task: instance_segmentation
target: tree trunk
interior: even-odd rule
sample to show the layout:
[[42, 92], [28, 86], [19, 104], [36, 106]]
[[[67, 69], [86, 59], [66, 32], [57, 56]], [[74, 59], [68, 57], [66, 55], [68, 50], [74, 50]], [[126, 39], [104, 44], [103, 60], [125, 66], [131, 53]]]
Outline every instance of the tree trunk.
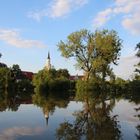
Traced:
[[89, 80], [90, 72], [88, 70], [86, 73], [85, 71], [84, 78], [85, 76], [84, 80], [87, 81]]

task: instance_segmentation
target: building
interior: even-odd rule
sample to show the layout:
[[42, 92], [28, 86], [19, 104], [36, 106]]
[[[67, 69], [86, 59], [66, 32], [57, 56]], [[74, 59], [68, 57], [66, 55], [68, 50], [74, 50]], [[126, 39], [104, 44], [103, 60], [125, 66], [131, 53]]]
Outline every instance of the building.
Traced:
[[46, 126], [48, 126], [49, 116], [49, 111], [47, 107], [45, 108], [43, 108], [43, 112], [46, 122]]
[[50, 70], [51, 68], [51, 67], [50, 54], [48, 51], [48, 56], [46, 62], [45, 68], [46, 70]]
[[30, 80], [34, 79], [33, 78], [34, 73], [33, 72], [23, 71], [22, 70], [22, 74], [27, 78]]
[[84, 76], [82, 75], [70, 75], [69, 80], [73, 81], [78, 80], [83, 80], [84, 78]]
[[[48, 51], [48, 56], [46, 61], [45, 68], [47, 71], [51, 69], [52, 67], [51, 62], [50, 53]], [[84, 76], [82, 75], [77, 75], [79, 74], [75, 75], [71, 75], [69, 78], [69, 80], [73, 81], [81, 79], [82, 81], [84, 78]]]

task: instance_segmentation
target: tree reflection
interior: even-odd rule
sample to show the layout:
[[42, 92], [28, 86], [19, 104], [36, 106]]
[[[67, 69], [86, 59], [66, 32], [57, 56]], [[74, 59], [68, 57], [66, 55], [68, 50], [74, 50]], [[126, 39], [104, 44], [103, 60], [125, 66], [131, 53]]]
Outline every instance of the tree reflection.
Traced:
[[[77, 97], [81, 99], [82, 101], [83, 99], [83, 109], [74, 113], [75, 121], [72, 123], [65, 121], [64, 123], [60, 124], [60, 126], [57, 130], [57, 137], [58, 139], [71, 140], [77, 140], [81, 139], [94, 140], [92, 139], [99, 140], [104, 140], [102, 139], [109, 140], [117, 140], [121, 138], [121, 133], [119, 124], [117, 120], [117, 116], [111, 116], [110, 113], [112, 110], [115, 104], [115, 99], [107, 99], [107, 97], [105, 93], [99, 94], [87, 93]], [[94, 99], [93, 97], [94, 95]]]
[[[136, 134], [137, 139], [140, 140], [140, 125], [139, 123], [136, 127], [137, 131], [138, 129], [138, 134]], [[138, 117], [139, 121], [140, 119], [140, 107], [135, 109], [137, 113], [138, 112], [139, 112], [138, 115], [135, 116]]]
[[48, 125], [49, 117], [49, 115], [52, 115], [55, 110], [56, 107], [61, 108], [66, 108], [69, 102], [69, 97], [64, 95], [61, 92], [61, 97], [59, 93], [51, 93], [47, 94], [47, 97], [46, 94], [41, 93], [37, 93], [35, 94], [34, 94], [32, 99], [33, 103], [34, 104], [42, 108], [42, 111], [46, 120], [46, 125]]
[[[140, 96], [139, 91], [138, 93], [136, 89], [136, 91], [132, 90], [134, 91], [124, 93], [123, 95], [122, 93], [123, 97], [124, 98], [128, 100], [128, 101], [134, 103], [135, 105], [139, 105], [140, 103]], [[139, 123], [136, 127], [136, 128], [138, 132], [139, 133], [135, 134], [137, 139], [140, 140], [140, 125]], [[138, 114], [134, 116], [137, 117], [139, 121], [140, 119], [140, 107], [135, 108], [134, 109], [137, 113]]]
[[0, 112], [8, 110], [15, 111], [17, 111], [20, 105], [20, 104], [27, 103], [32, 103], [31, 99], [32, 93], [31, 93], [27, 91], [26, 90], [26, 94], [25, 92], [20, 92], [16, 91], [14, 92], [10, 91], [12, 92], [5, 90], [0, 90]]

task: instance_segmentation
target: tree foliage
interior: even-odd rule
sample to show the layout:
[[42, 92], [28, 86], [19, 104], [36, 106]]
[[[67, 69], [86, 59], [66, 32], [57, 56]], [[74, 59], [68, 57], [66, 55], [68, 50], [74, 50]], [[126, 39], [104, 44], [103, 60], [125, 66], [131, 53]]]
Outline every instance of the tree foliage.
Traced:
[[11, 81], [11, 77], [10, 70], [7, 68], [2, 67], [1, 69], [0, 67], [0, 90], [2, 91], [6, 91], [9, 87]]
[[[140, 43], [137, 44], [135, 49], [137, 50], [136, 56], [139, 58], [140, 58]], [[139, 70], [140, 64], [140, 62], [136, 65], [137, 69], [136, 67], [135, 72], [139, 73], [140, 75], [140, 68]], [[136, 75], [137, 77], [139, 76], [137, 75]]]
[[66, 57], [67, 58], [73, 57], [76, 59], [77, 63], [76, 66], [85, 72], [86, 81], [87, 80], [91, 77], [91, 75], [95, 76], [99, 75], [98, 76], [102, 74], [102, 79], [104, 80], [107, 75], [109, 75], [112, 69], [110, 68], [110, 64], [112, 63], [116, 65], [120, 55], [121, 45], [122, 47], [122, 41], [114, 30], [109, 31], [107, 30], [98, 31], [98, 30], [93, 33], [85, 29], [82, 29], [82, 30], [75, 32], [72, 33], [68, 36], [66, 41], [61, 41], [58, 43], [58, 47], [61, 52], [62, 56]]
[[137, 57], [140, 57], [140, 44], [139, 42], [136, 46], [137, 51], [138, 50], [136, 54]]
[[23, 94], [27, 94], [32, 93], [33, 87], [31, 82], [28, 78], [23, 75], [21, 70], [19, 66], [20, 65], [13, 65], [12, 68], [4, 67], [0, 67], [0, 94], [6, 93], [6, 94], [10, 93], [9, 96], [16, 96], [17, 94], [19, 95]]
[[44, 90], [45, 94], [48, 92], [56, 91], [57, 92], [67, 91], [70, 87], [69, 74], [67, 70], [65, 69], [55, 70], [57, 69], [51, 69], [48, 71], [44, 69], [42, 70], [41, 70], [34, 76], [33, 80], [33, 84], [35, 87], [35, 92], [42, 92], [42, 94]]
[[11, 72], [12, 72], [14, 78], [17, 79], [21, 79], [23, 76], [22, 72], [19, 65], [18, 64], [14, 64], [11, 68]]

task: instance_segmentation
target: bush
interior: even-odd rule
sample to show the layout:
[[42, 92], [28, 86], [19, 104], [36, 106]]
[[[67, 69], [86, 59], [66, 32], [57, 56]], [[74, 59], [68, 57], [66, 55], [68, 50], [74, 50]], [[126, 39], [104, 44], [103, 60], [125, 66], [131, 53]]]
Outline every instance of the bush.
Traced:
[[[35, 92], [41, 92], [47, 94], [45, 93], [52, 92], [64, 92], [70, 90], [71, 86], [70, 84], [70, 80], [68, 78], [61, 74], [62, 75], [58, 74], [58, 72], [54, 69], [50, 69], [52, 70], [46, 71], [45, 69], [40, 71], [34, 76], [33, 80], [33, 84], [35, 87]], [[60, 71], [59, 72], [60, 74]]]

